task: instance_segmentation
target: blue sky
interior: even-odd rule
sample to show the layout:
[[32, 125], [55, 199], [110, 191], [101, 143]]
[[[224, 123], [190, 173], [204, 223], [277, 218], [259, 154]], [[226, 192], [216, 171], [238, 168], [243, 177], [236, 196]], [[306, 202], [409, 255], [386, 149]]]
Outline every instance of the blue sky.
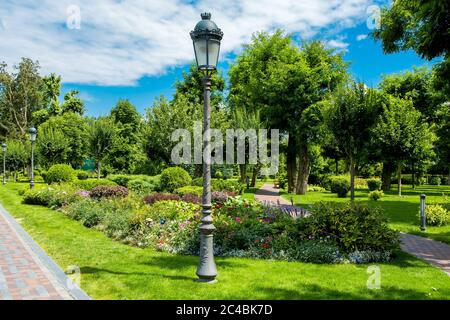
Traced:
[[128, 99], [142, 112], [160, 95], [171, 97], [174, 90], [173, 85], [194, 59], [189, 32], [200, 18], [198, 13], [208, 11], [212, 13], [212, 18], [224, 32], [220, 68], [226, 76], [229, 64], [256, 31], [270, 31], [281, 28], [292, 34], [297, 44], [303, 40], [320, 39], [330, 47], [345, 52], [345, 59], [351, 63], [350, 70], [354, 77], [370, 86], [377, 86], [383, 74], [402, 71], [426, 64], [430, 64], [411, 52], [384, 55], [380, 44], [367, 37], [380, 6], [389, 4], [389, 0], [218, 0], [212, 1], [162, 0], [43, 0], [38, 2], [30, 0], [3, 0], [0, 4], [0, 44], [1, 60], [13, 65], [19, 62], [21, 57], [29, 57], [40, 62], [42, 74], [57, 73], [63, 77], [63, 93], [77, 88], [86, 104], [88, 116], [106, 115], [120, 98]]

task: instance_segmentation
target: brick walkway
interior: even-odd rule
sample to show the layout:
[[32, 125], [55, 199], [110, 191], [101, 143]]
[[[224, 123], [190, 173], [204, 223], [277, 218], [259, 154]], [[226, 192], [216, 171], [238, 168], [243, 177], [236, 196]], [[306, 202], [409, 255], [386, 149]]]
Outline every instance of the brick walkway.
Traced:
[[[426, 261], [442, 270], [450, 276], [450, 245], [422, 237], [404, 233], [401, 233], [401, 249], [410, 254]], [[288, 201], [279, 196], [279, 189], [277, 189], [271, 184], [264, 184], [255, 194], [255, 199], [261, 202], [266, 203], [280, 204], [282, 206], [288, 206], [292, 207]]]
[[64, 273], [26, 233], [8, 213], [0, 205], [0, 300], [57, 300], [90, 299], [79, 288], [72, 284], [68, 277]]
[[276, 206], [280, 208], [284, 212], [290, 215], [295, 218], [305, 217], [310, 214], [306, 209], [294, 206], [288, 201], [279, 196], [279, 189], [275, 188], [273, 184], [264, 184], [255, 194], [255, 200], [256, 200], [268, 206]]
[[441, 269], [445, 272], [450, 276], [450, 246], [446, 244], [419, 236], [403, 233], [401, 233], [401, 239], [402, 243], [401, 246], [402, 250], [408, 253], [426, 261], [431, 264]]

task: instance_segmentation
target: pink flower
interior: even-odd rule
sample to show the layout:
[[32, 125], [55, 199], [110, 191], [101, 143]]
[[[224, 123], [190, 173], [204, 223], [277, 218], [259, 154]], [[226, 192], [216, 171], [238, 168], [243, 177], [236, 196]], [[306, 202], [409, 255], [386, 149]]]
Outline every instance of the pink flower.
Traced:
[[237, 217], [235, 218], [236, 222], [240, 223], [241, 222], [241, 218], [239, 217]]

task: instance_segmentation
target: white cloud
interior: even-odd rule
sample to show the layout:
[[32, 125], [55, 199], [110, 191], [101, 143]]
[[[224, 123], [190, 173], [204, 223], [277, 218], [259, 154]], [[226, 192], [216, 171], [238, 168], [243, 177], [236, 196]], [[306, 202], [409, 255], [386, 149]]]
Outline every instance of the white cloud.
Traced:
[[[1, 55], [0, 60], [5, 60], [9, 64], [17, 63], [22, 56], [39, 60], [44, 73], [55, 72], [62, 75], [64, 82], [87, 83], [105, 85], [127, 85], [134, 84], [142, 77], [162, 74], [172, 67], [190, 63], [193, 59], [193, 51], [189, 33], [200, 18], [198, 13], [210, 10], [213, 19], [225, 34], [222, 43], [222, 54], [239, 51], [242, 44], [249, 41], [253, 32], [264, 30], [272, 30], [280, 26], [289, 32], [297, 33], [301, 39], [310, 38], [322, 30], [348, 27], [365, 20], [365, 11], [373, 0], [258, 0], [198, 1], [194, 3], [184, 0], [45, 0], [38, 1], [21, 0], [2, 0], [0, 7], [0, 17], [3, 26], [0, 30], [0, 49]], [[69, 29], [66, 25], [69, 5], [78, 5], [81, 13], [81, 29]], [[343, 50], [348, 46], [339, 40], [330, 40], [329, 45]]]
[[333, 39], [325, 41], [326, 46], [330, 48], [336, 49], [339, 52], [347, 52], [348, 50], [349, 43], [347, 42], [345, 42], [346, 37], [344, 36], [340, 36], [335, 39]]
[[365, 40], [368, 36], [367, 34], [361, 34], [356, 36], [356, 40], [359, 41]]

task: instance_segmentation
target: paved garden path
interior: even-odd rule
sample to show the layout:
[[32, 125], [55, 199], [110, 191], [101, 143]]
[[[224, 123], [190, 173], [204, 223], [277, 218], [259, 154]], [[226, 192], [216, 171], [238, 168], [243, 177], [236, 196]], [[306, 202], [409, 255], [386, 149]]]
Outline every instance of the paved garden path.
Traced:
[[279, 196], [279, 189], [275, 188], [273, 184], [264, 184], [260, 189], [256, 191], [255, 195], [255, 199], [261, 202], [266, 205], [271, 206], [275, 206], [280, 207], [281, 210], [288, 214], [289, 214], [295, 218], [303, 217], [309, 215], [309, 213], [306, 209], [294, 206], [288, 201]]
[[[441, 269], [450, 276], [450, 245], [446, 244], [426, 238], [406, 233], [400, 233], [401, 243], [401, 249], [406, 252], [426, 261], [431, 264]], [[282, 205], [289, 205], [291, 204], [279, 195], [279, 189], [275, 188], [272, 184], [264, 184], [255, 194], [255, 199], [261, 202], [278, 203]]]
[[70, 280], [51, 258], [41, 249], [21, 227], [7, 212], [0, 204], [0, 300], [59, 300], [90, 299], [85, 293], [70, 281]]

